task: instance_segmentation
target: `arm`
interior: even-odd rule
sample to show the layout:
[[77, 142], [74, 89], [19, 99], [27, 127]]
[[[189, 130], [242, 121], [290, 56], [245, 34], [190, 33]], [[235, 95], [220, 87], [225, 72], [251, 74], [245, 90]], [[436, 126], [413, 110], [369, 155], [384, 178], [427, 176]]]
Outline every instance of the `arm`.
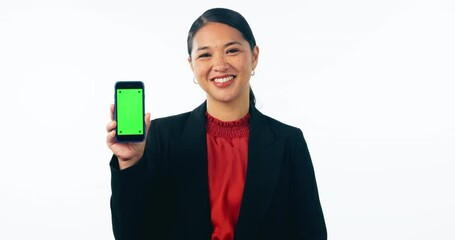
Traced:
[[297, 239], [318, 240], [327, 240], [327, 232], [324, 218], [319, 198], [317, 186], [313, 167], [310, 155], [302, 133], [299, 129], [293, 140], [293, 144], [291, 156], [291, 205], [293, 209], [291, 208], [293, 228]]
[[144, 234], [142, 229], [144, 229], [146, 223], [147, 201], [149, 195], [147, 189], [148, 183], [147, 179], [146, 160], [142, 159], [135, 165], [124, 170], [120, 170], [118, 164], [119, 160], [114, 155], [111, 160], [110, 166], [111, 170], [111, 184], [112, 194], [110, 204], [111, 208], [112, 224], [114, 235], [116, 240], [136, 239], [140, 239], [141, 234]]
[[139, 161], [130, 167], [120, 170], [117, 156], [113, 156], [110, 164], [111, 170], [111, 186], [112, 190], [111, 203], [111, 209], [113, 229], [114, 235], [117, 240], [152, 239], [162, 239], [165, 232], [166, 218], [169, 214], [167, 204], [169, 204], [164, 193], [165, 186], [160, 175], [161, 171], [160, 162], [159, 145], [156, 135], [157, 131], [153, 120], [148, 131], [145, 149], [143, 156]]

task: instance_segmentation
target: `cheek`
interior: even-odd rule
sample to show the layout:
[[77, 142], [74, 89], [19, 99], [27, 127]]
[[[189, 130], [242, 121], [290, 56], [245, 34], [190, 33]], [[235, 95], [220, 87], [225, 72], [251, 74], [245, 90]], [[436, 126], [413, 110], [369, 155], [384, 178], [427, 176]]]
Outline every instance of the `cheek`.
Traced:
[[237, 58], [233, 63], [236, 67], [239, 70], [243, 70], [241, 71], [248, 70], [252, 67], [252, 60], [250, 58], [246, 57], [240, 57], [242, 58]]
[[199, 63], [198, 64], [194, 64], [193, 67], [194, 72], [196, 76], [203, 76], [207, 74], [209, 68], [208, 68], [207, 64], [203, 64]]
[[251, 64], [248, 63], [250, 62], [244, 61], [240, 61], [236, 63], [236, 69], [241, 73], [245, 73], [245, 74], [249, 72], [251, 68]]

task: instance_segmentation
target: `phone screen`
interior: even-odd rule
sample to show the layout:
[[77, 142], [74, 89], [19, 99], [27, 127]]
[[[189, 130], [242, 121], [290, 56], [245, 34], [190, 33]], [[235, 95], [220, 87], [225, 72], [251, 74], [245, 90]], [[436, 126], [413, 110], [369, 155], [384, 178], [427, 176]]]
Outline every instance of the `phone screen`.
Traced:
[[144, 138], [145, 125], [144, 127], [144, 88], [142, 82], [118, 82], [116, 85], [115, 104], [116, 106], [115, 113], [117, 124], [117, 133], [116, 135], [117, 141], [125, 142], [134, 141], [142, 141]]

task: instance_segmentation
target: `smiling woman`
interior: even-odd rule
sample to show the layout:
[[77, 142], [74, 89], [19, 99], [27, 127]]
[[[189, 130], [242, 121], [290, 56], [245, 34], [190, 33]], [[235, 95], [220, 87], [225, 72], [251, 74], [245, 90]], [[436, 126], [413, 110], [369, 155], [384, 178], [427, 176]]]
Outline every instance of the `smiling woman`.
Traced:
[[215, 23], [208, 23], [198, 30], [193, 39], [193, 49], [189, 58], [192, 70], [201, 87], [207, 94], [207, 110], [209, 114], [221, 120], [228, 121], [236, 120], [243, 116], [248, 112], [250, 87], [249, 82], [251, 75], [257, 63], [259, 50], [257, 46], [251, 48], [249, 44], [238, 30], [225, 24]]
[[147, 141], [140, 143], [120, 143], [115, 141], [115, 128], [117, 124], [113, 119], [107, 126], [107, 144], [114, 154], [111, 160], [112, 186], [111, 208], [115, 239], [204, 239], [221, 240], [244, 239], [293, 239], [322, 240], [328, 238], [311, 158], [301, 130], [282, 123], [260, 113], [255, 107], [255, 102], [249, 82], [258, 63], [259, 49], [247, 21], [238, 13], [229, 9], [215, 8], [204, 12], [191, 26], [188, 36], [188, 61], [196, 79], [207, 97], [205, 102], [191, 112], [150, 121], [150, 114], [146, 114], [147, 132]]
[[[254, 70], [257, 64], [259, 51], [254, 35], [246, 19], [240, 14], [234, 11], [226, 9], [213, 9], [206, 12], [194, 21], [188, 33], [187, 44], [189, 59], [189, 63], [194, 63], [193, 58], [206, 57], [214, 57], [208, 53], [199, 53], [199, 51], [206, 50], [214, 50], [209, 47], [211, 46], [194, 45], [204, 43], [199, 41], [210, 41], [208, 34], [211, 31], [200, 31], [204, 26], [219, 31], [227, 30], [232, 34], [223, 34], [225, 43], [219, 41], [223, 39], [214, 39], [224, 45], [224, 48], [232, 47], [229, 49], [221, 49], [226, 51], [220, 56], [229, 55], [237, 55], [236, 52], [241, 52], [244, 57], [250, 52], [251, 58], [251, 66], [247, 66], [251, 69], [247, 69], [249, 74], [254, 75]], [[250, 86], [249, 89], [249, 94], [250, 104], [255, 105], [255, 96]], [[193, 50], [196, 48], [198, 56], [194, 56]], [[249, 75], [244, 76], [247, 78], [249, 87]], [[197, 41], [195, 41], [196, 34], [199, 35]], [[194, 72], [194, 64], [191, 65]], [[239, 46], [230, 46], [236, 44]], [[247, 52], [247, 46], [250, 48]], [[195, 72], [196, 77], [198, 77]]]

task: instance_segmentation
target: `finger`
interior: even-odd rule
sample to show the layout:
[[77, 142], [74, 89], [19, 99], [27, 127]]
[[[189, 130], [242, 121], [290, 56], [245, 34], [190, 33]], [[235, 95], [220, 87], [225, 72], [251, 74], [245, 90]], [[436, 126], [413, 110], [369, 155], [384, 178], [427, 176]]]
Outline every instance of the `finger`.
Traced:
[[112, 131], [113, 130], [115, 130], [117, 124], [116, 121], [111, 121], [106, 125], [106, 129], [108, 133]]
[[150, 113], [146, 113], [145, 116], [146, 132], [147, 134], [150, 126], [151, 113], [150, 115]]
[[111, 130], [113, 131], [108, 132], [106, 139], [106, 143], [109, 148], [114, 144], [116, 143], [115, 138], [116, 134], [115, 130]]
[[116, 105], [112, 104], [110, 106], [110, 116], [111, 120], [114, 120], [114, 106]]
[[151, 114], [150, 113], [146, 113], [144, 119], [146, 123], [146, 125], [150, 125]]

